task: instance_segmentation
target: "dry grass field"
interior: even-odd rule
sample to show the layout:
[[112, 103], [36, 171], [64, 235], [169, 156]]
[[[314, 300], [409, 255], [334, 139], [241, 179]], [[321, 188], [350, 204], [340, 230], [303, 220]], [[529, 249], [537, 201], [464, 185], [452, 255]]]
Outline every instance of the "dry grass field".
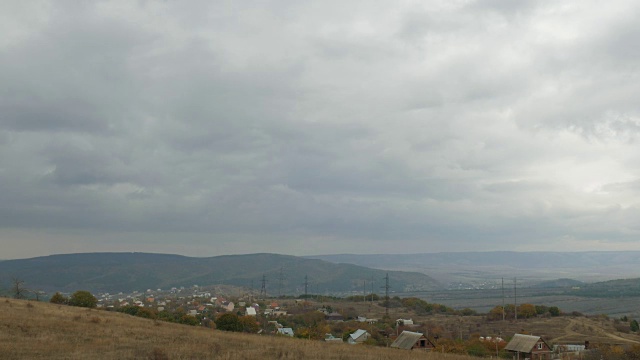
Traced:
[[[614, 319], [603, 316], [565, 316], [545, 318], [536, 318], [501, 321], [487, 321], [484, 316], [472, 316], [420, 315], [409, 313], [403, 308], [390, 309], [390, 319], [405, 318], [412, 318], [416, 323], [425, 324], [417, 330], [434, 335], [434, 330], [439, 329], [440, 336], [457, 338], [461, 334], [463, 339], [479, 336], [501, 336], [506, 339], [516, 333], [539, 335], [552, 344], [583, 344], [586, 340], [593, 344], [626, 345], [640, 344], [640, 338], [639, 334], [619, 332], [616, 328], [616, 323]], [[362, 302], [358, 303], [330, 302], [326, 303], [336, 309], [352, 308], [356, 313], [365, 315], [372, 318], [382, 318], [385, 309], [377, 305]], [[628, 327], [628, 323], [617, 323], [621, 327]]]
[[434, 359], [467, 360], [475, 358], [465, 356], [406, 351], [360, 345], [330, 344], [322, 342], [278, 337], [229, 333], [203, 328], [156, 321], [133, 317], [125, 314], [28, 301], [0, 298], [0, 358], [5, 359], [214, 359], [368, 359], [374, 360], [397, 359]]

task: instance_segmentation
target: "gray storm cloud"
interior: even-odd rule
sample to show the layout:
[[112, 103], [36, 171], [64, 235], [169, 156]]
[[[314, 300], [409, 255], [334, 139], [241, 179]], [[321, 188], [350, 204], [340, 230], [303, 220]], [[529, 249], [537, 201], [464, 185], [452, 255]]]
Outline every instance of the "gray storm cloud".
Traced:
[[637, 8], [634, 2], [599, 3], [578, 1], [558, 3], [484, 1], [364, 2], [303, 4], [298, 2], [146, 2], [112, 1], [86, 3], [45, 1], [37, 3], [7, 2], [0, 9], [0, 107], [0, 241], [3, 259], [79, 251], [152, 251], [199, 255], [268, 251], [295, 254], [358, 252], [374, 253], [420, 251], [637, 249], [640, 164], [638, 147], [640, 116], [635, 94], [640, 94]]

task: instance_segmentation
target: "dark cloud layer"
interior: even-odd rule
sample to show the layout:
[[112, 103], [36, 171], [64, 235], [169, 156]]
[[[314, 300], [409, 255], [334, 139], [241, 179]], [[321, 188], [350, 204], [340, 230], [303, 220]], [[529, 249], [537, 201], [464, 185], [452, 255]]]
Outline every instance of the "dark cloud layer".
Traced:
[[638, 143], [640, 112], [634, 95], [640, 93], [635, 2], [621, 2], [605, 7], [589, 2], [552, 3], [483, 1], [407, 3], [331, 2], [304, 4], [297, 2], [145, 2], [111, 1], [87, 3], [45, 1], [37, 4], [9, 3], [0, 5], [0, 138], [0, 240], [5, 258], [79, 251], [154, 251], [201, 255], [264, 251], [297, 254], [353, 252], [379, 253], [420, 251], [637, 249], [639, 192]]

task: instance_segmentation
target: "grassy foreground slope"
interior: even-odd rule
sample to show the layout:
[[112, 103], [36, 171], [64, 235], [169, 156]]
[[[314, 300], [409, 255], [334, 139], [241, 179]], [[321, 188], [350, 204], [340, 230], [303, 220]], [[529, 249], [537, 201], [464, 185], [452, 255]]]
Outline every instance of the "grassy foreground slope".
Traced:
[[278, 337], [229, 333], [203, 328], [162, 322], [132, 317], [125, 314], [28, 301], [0, 298], [0, 357], [10, 359], [220, 359], [390, 359], [437, 359], [464, 360], [475, 359], [466, 356], [406, 351], [360, 345], [328, 344], [322, 342]]

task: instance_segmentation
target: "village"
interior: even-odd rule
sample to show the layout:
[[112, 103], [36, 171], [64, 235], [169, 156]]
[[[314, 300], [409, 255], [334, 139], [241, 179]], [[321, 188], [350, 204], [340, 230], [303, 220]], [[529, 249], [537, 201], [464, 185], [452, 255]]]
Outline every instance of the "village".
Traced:
[[[638, 350], [638, 342], [631, 337], [615, 339], [603, 337], [593, 337], [591, 341], [581, 337], [561, 336], [543, 326], [558, 328], [561, 322], [575, 323], [573, 318], [556, 314], [544, 306], [520, 305], [522, 312], [531, 307], [545, 310], [528, 319], [523, 317], [517, 322], [510, 320], [496, 320], [490, 314], [482, 315], [466, 309], [459, 311], [437, 304], [430, 304], [415, 298], [383, 300], [376, 295], [366, 298], [355, 296], [339, 298], [322, 296], [278, 297], [260, 298], [257, 294], [240, 292], [237, 288], [205, 287], [195, 285], [187, 288], [151, 289], [124, 294], [100, 293], [96, 295], [98, 309], [122, 312], [135, 316], [220, 330], [267, 336], [282, 336], [334, 343], [346, 343], [356, 345], [389, 347], [404, 350], [465, 354], [485, 357], [532, 359], [581, 359], [616, 348]], [[418, 308], [430, 309], [426, 314]]]

